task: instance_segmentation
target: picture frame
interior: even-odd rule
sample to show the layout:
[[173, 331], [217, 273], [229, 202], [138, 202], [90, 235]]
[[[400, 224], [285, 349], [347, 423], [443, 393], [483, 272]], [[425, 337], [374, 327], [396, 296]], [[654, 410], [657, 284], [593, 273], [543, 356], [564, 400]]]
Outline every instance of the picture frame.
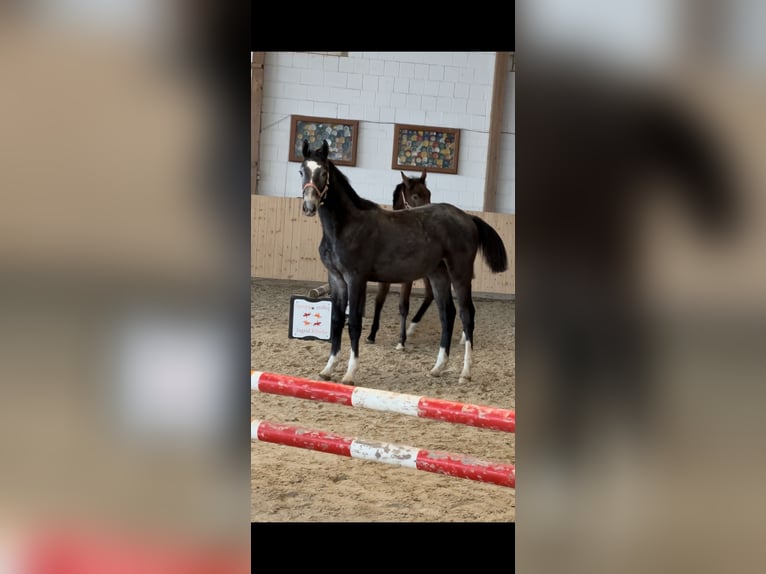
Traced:
[[303, 159], [302, 148], [304, 139], [308, 139], [311, 150], [320, 147], [323, 140], [327, 140], [330, 148], [329, 159], [337, 165], [346, 166], [355, 166], [357, 154], [359, 121], [334, 118], [327, 118], [298, 115], [291, 115], [290, 146], [289, 161], [301, 163]]
[[392, 160], [392, 169], [401, 170], [419, 171], [425, 168], [430, 172], [454, 174], [458, 174], [458, 162], [460, 130], [455, 128], [448, 128], [406, 124], [395, 124]]

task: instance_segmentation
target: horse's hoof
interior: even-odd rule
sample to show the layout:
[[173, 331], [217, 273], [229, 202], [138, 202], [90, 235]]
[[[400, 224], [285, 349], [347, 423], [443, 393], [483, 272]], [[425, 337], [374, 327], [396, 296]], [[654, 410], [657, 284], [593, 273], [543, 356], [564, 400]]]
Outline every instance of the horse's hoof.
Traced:
[[429, 376], [434, 377], [440, 377], [443, 371], [434, 369], [429, 372]]
[[471, 377], [470, 376], [466, 377], [464, 376], [460, 376], [459, 379], [459, 384], [463, 384], [468, 383], [471, 381]]
[[344, 384], [353, 386], [354, 385], [353, 380], [352, 378], [348, 378], [344, 376], [341, 381]]
[[331, 378], [331, 374], [323, 372], [320, 372], [319, 375], [320, 378], [324, 380], [330, 380]]
[[406, 348], [404, 346], [402, 343], [398, 343], [396, 347], [395, 346], [395, 350], [402, 351]]
[[375, 344], [375, 340], [370, 338], [368, 338], [364, 341], [368, 344]]

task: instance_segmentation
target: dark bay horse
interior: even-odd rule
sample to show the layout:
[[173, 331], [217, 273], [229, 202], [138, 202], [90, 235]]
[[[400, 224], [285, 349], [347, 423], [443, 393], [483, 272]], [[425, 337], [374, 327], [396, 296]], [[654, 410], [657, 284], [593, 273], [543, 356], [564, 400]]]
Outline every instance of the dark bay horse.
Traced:
[[320, 148], [312, 151], [305, 139], [302, 150], [304, 158], [300, 170], [302, 178], [303, 215], [311, 216], [319, 215], [323, 233], [319, 248], [320, 257], [328, 272], [332, 301], [331, 351], [327, 364], [319, 374], [324, 379], [330, 378], [338, 357], [345, 320], [345, 308], [349, 308], [348, 324], [351, 349], [347, 370], [342, 379], [342, 383], [353, 383], [359, 360], [359, 348], [367, 282], [406, 283], [425, 277], [430, 281], [442, 328], [439, 353], [430, 374], [438, 377], [447, 366], [456, 312], [450, 289], [451, 283], [456, 293], [465, 340], [464, 364], [459, 381], [470, 380], [471, 374], [475, 309], [471, 292], [475, 258], [479, 249], [492, 272], [497, 273], [507, 270], [507, 253], [501, 238], [493, 228], [481, 219], [447, 203], [431, 204], [408, 210], [388, 210], [358, 195], [347, 179], [328, 158], [329, 146], [325, 140]]
[[[402, 181], [394, 189], [392, 203], [394, 210], [410, 209], [423, 205], [430, 204], [431, 193], [425, 183], [427, 174], [424, 168], [420, 177], [408, 177], [401, 171]], [[399, 300], [400, 326], [400, 335], [396, 350], [403, 350], [408, 335], [412, 334], [433, 300], [433, 292], [428, 278], [424, 278], [425, 293], [423, 302], [411, 322], [409, 330], [406, 325], [413, 282], [401, 284]], [[381, 311], [390, 289], [390, 283], [379, 283], [375, 301], [374, 317], [370, 332], [366, 341], [370, 343], [375, 343], [376, 334], [379, 328]]]

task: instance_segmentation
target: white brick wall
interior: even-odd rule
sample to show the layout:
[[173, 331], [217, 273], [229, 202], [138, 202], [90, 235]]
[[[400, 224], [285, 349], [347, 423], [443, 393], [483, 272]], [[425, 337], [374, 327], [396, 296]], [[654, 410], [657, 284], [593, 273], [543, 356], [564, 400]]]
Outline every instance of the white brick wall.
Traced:
[[[498, 183], [496, 201], [496, 210], [500, 212], [509, 213], [515, 213], [515, 162], [511, 161], [505, 161], [499, 165], [498, 176]], [[500, 156], [504, 158], [511, 158], [515, 157], [515, 134], [501, 134], [500, 149]]]
[[[429, 173], [428, 182], [435, 201], [452, 203], [466, 210], [480, 210], [482, 206], [486, 165], [487, 144], [494, 64], [494, 52], [349, 52], [347, 57], [291, 52], [266, 52], [261, 143], [261, 178], [258, 192], [265, 195], [291, 197], [298, 196], [300, 189], [298, 164], [287, 161], [289, 148], [290, 114], [360, 120], [356, 167], [341, 167], [359, 194], [376, 202], [390, 204], [392, 190], [401, 180], [398, 170], [391, 170], [394, 123], [420, 124], [461, 129], [457, 175]], [[503, 140], [497, 202], [499, 211], [515, 212], [515, 179], [514, 160], [515, 140], [513, 114], [506, 113], [503, 123]], [[506, 105], [513, 105], [513, 72], [506, 89]]]
[[515, 213], [515, 84], [515, 72], [511, 70], [511, 62], [509, 61], [508, 75], [506, 79], [504, 113], [501, 131], [501, 138], [499, 155], [501, 159], [498, 168], [498, 180], [496, 194], [496, 210], [505, 213]]

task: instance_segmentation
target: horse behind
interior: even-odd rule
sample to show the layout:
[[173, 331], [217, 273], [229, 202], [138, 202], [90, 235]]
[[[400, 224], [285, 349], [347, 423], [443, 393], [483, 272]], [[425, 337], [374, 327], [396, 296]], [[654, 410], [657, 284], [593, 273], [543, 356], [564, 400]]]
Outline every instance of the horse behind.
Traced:
[[442, 328], [439, 353], [430, 374], [439, 377], [447, 366], [456, 312], [449, 284], [455, 291], [465, 338], [464, 362], [459, 381], [471, 380], [474, 321], [475, 311], [471, 291], [475, 258], [480, 250], [491, 271], [497, 273], [507, 270], [508, 264], [506, 249], [497, 231], [480, 218], [447, 203], [431, 204], [408, 210], [388, 210], [358, 195], [347, 179], [329, 158], [329, 146], [325, 140], [319, 149], [310, 151], [308, 141], [303, 140], [303, 159], [300, 170], [302, 181], [302, 211], [305, 216], [319, 216], [323, 232], [318, 253], [327, 270], [332, 294], [331, 344], [330, 357], [319, 377], [330, 379], [340, 351], [347, 306], [349, 310], [348, 327], [351, 349], [348, 365], [342, 383], [353, 383], [359, 362], [359, 348], [367, 282], [406, 283], [425, 277], [430, 281]]
[[[408, 177], [401, 171], [402, 181], [394, 189], [392, 203], [394, 210], [399, 210], [415, 208], [423, 205], [430, 204], [431, 193], [425, 182], [427, 174], [424, 168], [420, 177]], [[412, 334], [433, 300], [433, 293], [428, 278], [423, 278], [425, 290], [424, 299], [420, 307], [413, 318], [408, 329], [406, 325], [413, 282], [401, 284], [399, 299], [400, 329], [399, 341], [396, 347], [397, 350], [403, 350], [408, 335]], [[376, 296], [373, 322], [366, 342], [374, 344], [379, 327], [381, 311], [390, 289], [390, 283], [380, 282], [378, 286], [378, 290]]]

